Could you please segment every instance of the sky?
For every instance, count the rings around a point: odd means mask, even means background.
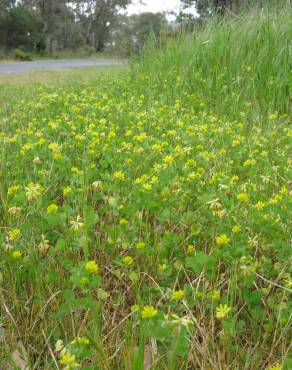
[[[134,0],[132,5],[128,6],[127,11],[129,15],[136,13],[149,12],[173,11],[178,12],[179,8],[180,0],[145,0],[141,1],[146,5],[141,5],[138,0]]]

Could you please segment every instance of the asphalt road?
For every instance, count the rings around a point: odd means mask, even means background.
[[[45,60],[43,61],[22,62],[0,63],[0,74],[8,74],[30,72],[37,71],[58,70],[82,67],[99,66],[111,66],[124,64],[122,62],[114,60]]]

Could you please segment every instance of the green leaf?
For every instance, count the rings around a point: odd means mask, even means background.
[[[216,270],[216,257],[212,255],[207,255],[203,252],[198,251],[195,256],[191,256],[186,258],[186,266],[189,268],[198,275],[204,270],[208,278],[213,278],[215,274]]]
[[[138,274],[136,272],[132,271],[133,272],[130,272],[128,276],[129,276],[129,278],[132,282],[136,282],[138,279]]]
[[[156,216],[157,220],[162,221],[160,222],[169,221],[171,217],[171,211],[168,209],[164,209],[163,212]]]
[[[118,199],[113,197],[110,197],[108,200],[108,204],[113,208],[117,208],[118,204]]]
[[[58,250],[63,250],[65,248],[66,244],[65,240],[64,239],[60,239],[57,241],[57,245],[56,245]]]

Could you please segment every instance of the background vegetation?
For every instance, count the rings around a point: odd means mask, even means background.
[[[24,0],[20,1],[0,0],[0,47],[2,51],[3,57],[12,50],[12,56],[21,60],[29,59],[29,53],[53,55],[66,51],[73,51],[80,57],[103,52],[107,46],[112,52],[118,42],[117,50],[121,53],[128,55],[141,47],[151,30],[158,37],[162,26],[167,21],[162,14],[146,13],[140,16],[136,15],[129,17],[121,15],[119,12],[129,4],[129,0],[117,0],[113,1],[101,0],[96,1],[90,0],[61,1],[57,0]]]
[[[220,16],[228,15],[234,17],[249,8],[255,8],[259,9],[271,5],[280,7],[291,2],[288,0],[188,0],[181,0],[181,10],[178,14],[173,12],[171,22],[168,17],[172,14],[149,13],[127,16],[122,13],[132,1],[128,0],[45,0],[0,0],[0,60],[8,57],[20,60],[27,60],[38,57],[80,57],[96,57],[96,53],[105,53],[128,57],[139,52],[143,47],[150,34],[157,40],[173,37],[183,30],[194,30],[194,27],[201,26],[215,15]]]
[[[254,9],[236,16],[219,13],[203,26],[199,24],[192,35],[182,33],[157,43],[150,40],[140,57],[125,69],[105,69],[98,73],[93,69],[70,72],[67,76],[49,73],[42,82],[0,85],[0,270],[1,333],[0,368],[71,369],[232,369],[288,370],[292,368],[291,339],[291,261],[291,86],[292,15],[288,4],[274,9]]]

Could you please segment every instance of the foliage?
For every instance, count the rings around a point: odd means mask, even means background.
[[[266,8],[268,5],[273,7],[278,6],[289,5],[291,0],[181,0],[183,11],[179,14],[179,19],[184,20],[188,15],[187,19],[194,21],[195,18],[193,14],[188,11],[191,8],[196,9],[196,11],[201,18],[209,18],[215,15],[226,15],[228,14],[235,15],[240,12],[245,11],[249,8]]]
[[[203,28],[199,26],[195,29],[192,35],[179,36],[171,40],[164,46],[158,49],[149,45],[143,56],[142,62],[137,64],[135,72],[147,75],[147,87],[157,99],[160,93],[158,89],[154,89],[153,86],[173,86],[166,91],[165,98],[181,98],[182,88],[190,93],[200,93],[206,95],[216,111],[221,114],[228,108],[229,112],[237,116],[238,110],[245,112],[247,103],[254,108],[249,111],[250,118],[259,120],[264,124],[267,115],[271,112],[277,111],[281,114],[291,112],[290,96],[291,82],[291,54],[292,22],[291,13],[285,9],[277,11],[257,12],[253,11],[236,18],[215,19]],[[178,75],[181,82],[178,86],[173,82],[173,75]],[[271,21],[275,17],[283,22]],[[265,62],[270,59],[270,63]]]
[[[0,20],[0,44],[8,49],[16,48],[20,48],[26,51],[39,51],[45,49],[45,36],[43,32],[43,21],[38,12],[29,9],[23,5],[19,5],[11,8]]]
[[[164,14],[160,13],[152,13],[143,13],[138,15],[126,16],[120,16],[117,21],[112,39],[112,42],[115,49],[129,56],[137,53],[141,51],[150,37],[154,42],[159,40],[163,35],[163,31],[167,29],[167,21]]]
[[[12,367],[12,355],[20,338],[27,353],[27,367],[39,369],[143,369],[146,360],[155,369],[291,369],[291,218],[291,103],[291,13],[285,11],[245,15],[235,19],[216,20],[192,37],[182,35],[179,41],[171,40],[159,49],[149,45],[137,63],[131,65],[131,73],[113,74],[81,82],[77,79],[61,84],[43,83],[1,86],[0,137],[0,215],[1,321],[4,331],[0,349],[0,368]]]
[[[12,57],[16,60],[25,61],[31,61],[32,59],[30,54],[20,49],[13,49],[11,52]]]
[[[77,0],[73,1],[45,0],[24,0],[16,2],[5,1],[1,0],[3,4],[0,10],[0,45],[8,49],[21,47],[27,51],[39,52],[46,49],[51,53],[62,50],[75,50],[83,46],[94,47],[96,51],[103,51],[106,44],[111,34],[116,17],[119,10],[126,7],[131,1],[127,0]]]

